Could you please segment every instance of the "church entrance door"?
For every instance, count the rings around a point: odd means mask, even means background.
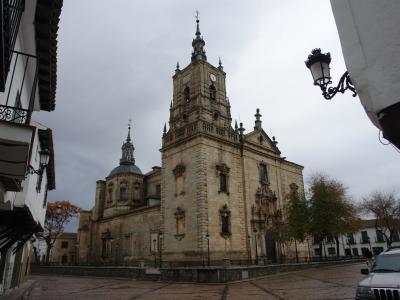
[[[267,257],[268,261],[276,262],[276,242],[275,240],[271,238],[266,235],[265,238]]]

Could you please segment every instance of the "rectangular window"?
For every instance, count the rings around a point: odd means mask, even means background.
[[[128,200],[128,190],[126,186],[121,186],[120,189],[120,201],[124,201]]]
[[[131,234],[127,234],[125,237],[124,242],[124,255],[127,256],[133,255],[132,254],[131,252],[132,248],[132,236]]]
[[[102,241],[101,255],[102,257],[106,257],[108,256],[107,249],[107,239],[103,238]]]
[[[328,254],[333,256],[336,255],[336,249],[333,247],[329,247],[328,250]]]
[[[348,243],[348,244],[353,245],[355,244],[355,240],[353,234],[349,234],[347,235]]]
[[[220,192],[227,192],[227,177],[226,175],[221,173],[220,176]]]
[[[369,242],[369,238],[368,233],[367,231],[361,231],[361,242],[363,243],[367,243]]]
[[[61,244],[61,248],[65,249],[68,248],[68,241],[62,241]]]
[[[353,255],[355,256],[359,256],[358,248],[353,248],[352,251],[353,251]]]
[[[369,249],[364,247],[362,247],[361,250],[362,255],[366,256],[365,255],[365,253],[368,252]]]
[[[374,247],[372,248],[373,252],[373,253],[375,256],[380,254],[380,253],[384,251],[384,248],[382,247]]]
[[[400,241],[399,233],[398,231],[394,231],[393,234],[392,238],[393,242],[397,242]]]
[[[259,165],[260,178],[260,182],[264,184],[268,182],[268,178],[267,165],[262,163],[262,164]]]
[[[381,230],[376,230],[376,242],[381,243],[385,241],[384,238],[384,236]]]

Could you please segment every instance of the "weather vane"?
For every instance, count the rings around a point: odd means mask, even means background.
[[[195,14],[196,21],[199,21],[199,12],[200,11],[196,10],[196,16]]]

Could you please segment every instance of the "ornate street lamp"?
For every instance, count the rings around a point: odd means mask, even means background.
[[[50,151],[47,149],[45,149],[39,152],[40,158],[40,162],[39,169],[37,170],[35,170],[30,164],[26,172],[26,176],[29,174],[36,174],[41,175],[48,164],[50,159]]]
[[[208,266],[210,266],[210,237],[208,232],[206,233],[207,245],[207,254]]]
[[[339,81],[338,85],[335,87],[328,87],[328,85],[332,83],[330,75],[330,69],[329,65],[331,61],[330,53],[321,53],[321,49],[317,48],[312,50],[305,63],[310,70],[314,81],[314,85],[317,85],[321,88],[323,97],[328,100],[332,99],[336,94],[337,92],[344,93],[348,89],[353,92],[352,96],[355,97],[357,93],[349,75],[347,71],[343,74]]]
[[[161,230],[159,233],[159,265],[161,269],[162,266],[162,248],[163,234]]]
[[[257,229],[255,228],[253,229],[255,240],[255,264],[258,264],[258,251],[257,247],[258,249],[257,240]]]
[[[156,244],[157,240],[155,239],[153,239],[153,244],[154,260],[154,268],[158,267],[157,266],[156,260],[157,258]]]

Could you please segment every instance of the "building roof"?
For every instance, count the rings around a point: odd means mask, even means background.
[[[116,167],[112,170],[108,176],[113,176],[119,174],[125,174],[129,173],[133,174],[142,175],[142,173],[140,169],[136,165],[132,164],[128,165],[120,165]]]
[[[58,24],[60,19],[61,9],[63,4],[63,0],[37,0],[35,19],[36,52],[38,59],[38,84],[40,99],[40,104],[41,110],[51,111],[55,109],[55,101],[57,78],[57,40]]]
[[[77,233],[71,232],[63,232],[59,237],[58,239],[76,239],[77,237]]]
[[[364,219],[360,220],[360,227],[363,228],[375,228],[375,224],[376,220],[374,219]]]

